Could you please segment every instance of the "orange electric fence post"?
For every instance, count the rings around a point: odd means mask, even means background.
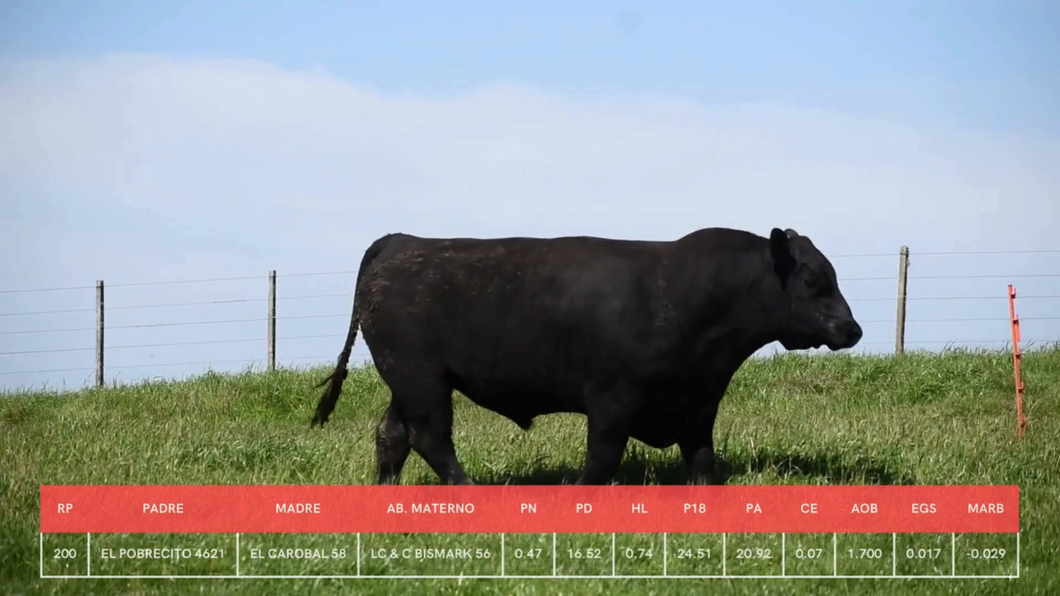
[[[1023,396],[1024,386],[1022,381],[1020,364],[1022,353],[1019,346],[1020,336],[1019,318],[1016,313],[1015,306],[1016,291],[1011,283],[1008,287],[1008,296],[1013,343],[1012,347],[1015,387],[1018,438],[1022,439],[1026,420],[1023,413]]]

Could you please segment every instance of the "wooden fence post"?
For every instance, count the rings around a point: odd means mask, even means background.
[[[268,370],[271,371],[275,370],[276,341],[276,271],[272,269],[269,273],[268,315],[267,337],[268,349]]]
[[[105,384],[104,375],[104,280],[97,280],[96,285],[96,311],[97,315],[96,332],[96,386],[101,389]]]
[[[895,350],[898,355],[904,352],[906,315],[907,280],[909,250],[907,246],[902,246],[900,251],[896,323],[896,339]]]

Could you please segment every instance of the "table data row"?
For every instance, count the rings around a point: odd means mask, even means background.
[[[1019,534],[854,534],[569,534],[255,534],[45,534],[41,537],[41,577],[129,577],[134,576],[195,577],[543,577],[647,576],[742,577],[780,576],[795,577],[1019,577]]]

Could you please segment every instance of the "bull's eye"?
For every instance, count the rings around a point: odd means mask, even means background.
[[[807,291],[814,297],[826,297],[829,293],[829,286],[821,276],[808,276],[805,280]]]

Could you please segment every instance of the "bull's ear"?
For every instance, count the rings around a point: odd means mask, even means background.
[[[774,264],[775,270],[785,284],[795,265],[795,261],[790,239],[798,235],[791,229],[785,231],[775,227],[771,232],[770,239],[770,251]]]

